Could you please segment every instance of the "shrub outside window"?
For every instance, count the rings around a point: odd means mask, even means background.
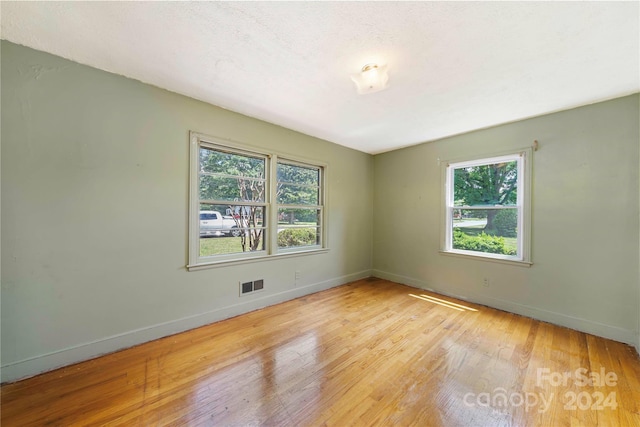
[[[264,257],[284,253],[319,250],[324,248],[324,231],[323,174],[326,167],[287,158],[281,158],[275,153],[265,153],[198,134],[191,133],[189,245],[189,267]]]
[[[530,197],[529,184],[530,171],[528,166],[529,152],[525,151],[520,153],[461,162],[449,163],[445,168],[445,217],[444,250],[446,252],[505,260],[529,262]]]

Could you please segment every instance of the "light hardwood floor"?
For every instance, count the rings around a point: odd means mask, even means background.
[[[2,387],[1,426],[55,425],[226,426],[262,425],[279,426],[405,426],[640,426],[640,361],[634,349],[623,344],[497,310],[444,297],[378,279],[365,279],[51,372]],[[444,305],[430,296],[461,305]],[[597,380],[594,384],[587,384],[586,377]]]

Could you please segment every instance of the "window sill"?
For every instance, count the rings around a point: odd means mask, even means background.
[[[532,262],[528,261],[512,260],[508,259],[496,258],[488,256],[480,255],[476,255],[464,253],[447,251],[440,250],[440,254],[444,255],[468,259],[479,261],[486,261],[521,267],[530,268],[533,264]]]
[[[328,253],[330,248],[323,248],[321,249],[313,249],[287,252],[241,259],[229,260],[214,261],[186,266],[188,271],[196,271],[206,269],[239,265],[272,260],[295,257]]]

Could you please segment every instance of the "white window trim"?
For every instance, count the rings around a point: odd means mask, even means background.
[[[448,255],[481,261],[488,261],[528,267],[532,265],[531,256],[531,214],[532,156],[533,152],[531,147],[505,152],[491,154],[487,156],[441,161],[442,207],[441,245],[440,254]],[[518,200],[516,205],[518,210],[518,220],[521,227],[518,231],[518,255],[513,256],[456,249],[452,249],[453,220],[452,216],[453,198],[453,168],[486,165],[506,160],[518,160]],[[504,209],[501,207],[491,206],[492,209]],[[479,209],[482,207],[476,206],[470,209]],[[504,207],[512,209],[514,207]]]
[[[216,267],[240,264],[294,256],[304,256],[329,252],[328,235],[327,176],[328,164],[323,162],[263,149],[245,144],[191,131],[189,139],[190,143],[189,172],[189,217],[188,240],[188,263],[186,267],[190,271]],[[223,254],[205,257],[200,257],[199,224],[200,202],[199,195],[199,151],[201,145],[232,152],[266,158],[265,178],[268,183],[264,205],[268,220],[264,251]],[[296,248],[277,249],[277,230],[278,226],[277,213],[278,205],[275,200],[277,188],[277,166],[279,158],[282,162],[304,166],[320,168],[321,189],[320,194],[322,208],[321,229],[321,244]]]

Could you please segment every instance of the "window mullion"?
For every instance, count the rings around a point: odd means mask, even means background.
[[[450,206],[454,209],[469,210],[500,210],[515,209],[519,207],[519,205],[474,205],[470,206],[465,205],[461,206]]]
[[[277,190],[278,185],[277,178],[278,155],[273,155],[270,160],[269,169],[269,199],[268,197],[269,205],[269,213],[268,222],[269,226],[268,237],[268,244],[267,249],[269,254],[273,254],[277,252],[277,241],[278,219]]]
[[[318,210],[318,209],[322,209],[322,205],[308,205],[302,204],[298,205],[292,204],[277,204],[278,208],[289,209],[309,209],[309,210],[313,209]]]
[[[198,203],[203,204],[217,205],[226,206],[257,206],[255,207],[265,206],[265,207],[269,204],[265,201],[254,202],[246,201],[231,201],[227,200],[207,199],[200,199]]]

